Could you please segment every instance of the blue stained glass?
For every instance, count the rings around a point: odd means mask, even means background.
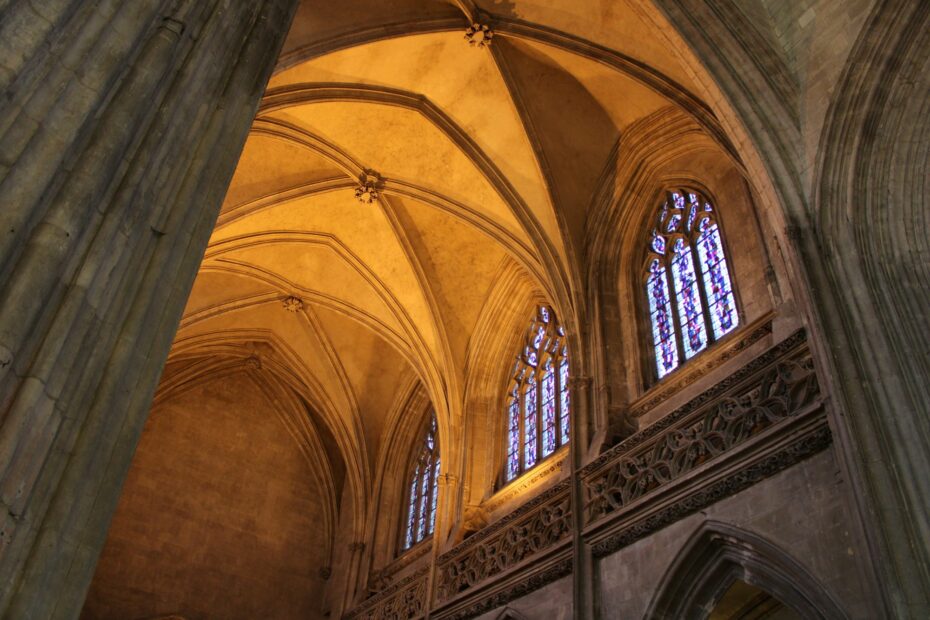
[[[659,236],[654,229],[652,239],[652,247],[654,251],[660,254],[664,254],[666,250],[666,242],[664,237],[660,235]]]
[[[546,458],[552,456],[561,445],[568,441],[569,430],[567,378],[568,374],[567,347],[564,341],[565,331],[550,306],[539,305],[535,319],[526,334],[522,352],[514,368],[512,388],[507,405],[507,446],[504,475],[508,483]]]
[[[736,312],[734,295],[717,225],[705,226],[698,243],[698,251],[702,267],[705,291],[710,304],[711,322],[715,338],[720,338],[734,329],[738,324],[738,316]]]
[[[539,326],[533,341],[533,348],[538,349],[541,343],[545,333],[545,330],[544,326]]]
[[[668,223],[667,228],[666,227],[667,232],[673,232],[677,231],[682,218],[681,215],[676,214],[671,216]]]
[[[647,295],[649,299],[654,344],[658,375],[660,379],[676,368],[678,364],[678,353],[676,343],[675,330],[672,318],[670,297],[668,293],[668,285],[666,271],[658,260],[654,260],[650,267],[650,277],[647,283]]]
[[[543,431],[543,445],[542,447],[543,457],[547,457],[555,451],[557,442],[555,386],[555,373],[550,360],[547,364],[542,383]]]
[[[675,247],[675,254],[672,264],[672,270],[678,304],[678,313],[679,319],[686,336],[683,340],[686,360],[690,358],[705,348],[707,343],[705,333],[703,307],[698,291],[691,248],[679,238]]]
[[[430,483],[430,460],[428,456],[425,465],[422,470],[421,483],[421,489],[418,530],[417,540],[423,540],[427,532]]]
[[[416,520],[417,490],[419,478],[419,466],[414,471],[412,482],[410,488],[407,525],[405,541],[405,548],[409,548],[414,542]]]
[[[524,444],[524,464],[525,468],[529,468],[535,465],[537,458],[536,444],[537,442],[537,434],[536,387],[535,380],[531,375],[524,396],[524,427],[525,431]]]
[[[697,213],[697,209],[698,209],[697,205],[692,205],[690,208],[687,225],[688,232],[692,230]]]
[[[438,493],[438,482],[440,467],[440,460],[437,456],[432,473],[432,490],[431,497],[430,516],[428,530],[429,535],[433,533],[435,524],[436,508]]]
[[[563,350],[563,358],[560,362],[559,369],[560,393],[561,429],[561,443],[564,444],[569,441],[570,429],[570,405],[570,398],[568,386],[569,374],[569,366],[566,352]]]
[[[685,209],[685,199],[683,195],[677,192],[673,192],[672,195],[673,200],[674,208],[679,209]]]
[[[514,478],[519,471],[520,438],[519,423],[519,402],[515,394],[512,394],[510,398],[509,412],[508,417],[508,450],[507,479],[510,480]]]

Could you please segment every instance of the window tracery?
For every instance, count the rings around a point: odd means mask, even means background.
[[[570,397],[568,389],[569,365],[567,346],[564,331],[550,307],[541,304],[528,330],[526,338],[514,366],[506,407],[507,421],[507,445],[504,478],[508,482],[550,456],[570,439]]]
[[[406,517],[402,549],[407,550],[432,535],[435,525],[436,509],[440,460],[435,412],[431,412],[426,426],[419,440],[419,444],[408,479]]]
[[[694,190],[676,190],[668,192],[654,221],[655,225],[650,234],[648,254],[644,271],[645,290],[648,301],[654,356],[658,378],[662,379],[686,361],[707,348],[708,344],[721,338],[735,329],[739,320],[734,293],[715,209],[705,196]]]

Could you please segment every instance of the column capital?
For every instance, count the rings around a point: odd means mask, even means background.
[[[568,384],[570,389],[577,391],[578,390],[583,390],[588,389],[591,385],[593,379],[589,376],[570,376],[568,380]]]

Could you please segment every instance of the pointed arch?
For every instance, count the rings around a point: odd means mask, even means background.
[[[413,447],[408,467],[404,513],[404,527],[401,544],[401,549],[406,550],[432,537],[435,525],[441,457],[438,431],[435,411],[431,408],[416,443]]]
[[[840,619],[848,616],[815,578],[799,563],[775,545],[756,535],[725,523],[706,521],[695,531],[690,540],[682,549],[662,579],[645,615],[650,620],[695,619],[704,618],[734,582],[739,580],[768,592],[806,619]]]
[[[642,272],[651,329],[651,338],[657,378],[661,379],[704,350],[711,344],[735,330],[740,321],[733,284],[724,247],[723,234],[717,218],[716,207],[703,193],[695,189],[676,188],[666,192],[647,234],[648,249]]]

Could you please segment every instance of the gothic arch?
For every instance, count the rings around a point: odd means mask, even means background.
[[[807,570],[777,546],[756,535],[727,524],[707,520],[695,532],[679,553],[660,583],[645,615],[649,620],[682,619],[703,619],[737,579],[766,591],[806,619],[841,619],[847,617],[840,607]]]
[[[528,620],[526,616],[515,610],[507,606],[505,609],[501,611],[499,615],[496,616],[495,620]]]
[[[812,274],[814,294],[821,292],[820,306],[832,308],[820,314],[848,414],[846,461],[862,474],[863,487],[857,489],[866,523],[874,519],[879,527],[865,527],[887,559],[873,563],[899,615],[925,615],[930,606],[930,571],[927,552],[930,529],[925,516],[930,508],[930,489],[923,474],[930,465],[925,445],[930,439],[930,425],[921,413],[930,401],[930,340],[926,308],[930,295],[930,244],[926,235],[927,179],[930,174],[930,116],[926,97],[930,51],[930,4],[903,0],[877,2],[849,56],[824,125],[813,192],[814,236],[802,249],[810,256],[817,252],[824,264]]]

